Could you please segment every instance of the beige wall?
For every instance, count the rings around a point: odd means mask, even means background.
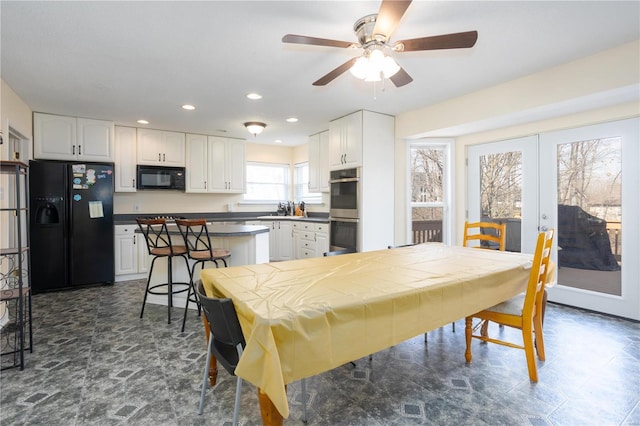
[[[404,113],[396,117],[395,235],[397,244],[404,242],[406,230],[406,178],[407,174],[406,147],[408,141],[428,136],[457,135],[455,151],[454,216],[454,234],[458,235],[465,218],[466,204],[466,149],[468,145],[508,139],[553,130],[575,127],[636,116],[640,116],[638,93],[640,86],[640,41],[636,41],[588,57],[438,104]],[[466,132],[470,128],[490,128],[493,122],[492,130]]]
[[[32,112],[28,105],[0,78],[0,120],[2,133],[4,142],[0,147],[0,159],[5,160],[12,159],[12,153],[8,152],[9,127],[18,132],[31,142],[32,138]],[[29,149],[29,157],[31,154],[31,149]],[[28,158],[23,158],[23,160],[28,160]]]

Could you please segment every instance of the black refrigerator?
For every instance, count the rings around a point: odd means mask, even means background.
[[[30,161],[29,191],[30,205],[30,224],[31,282],[34,293],[102,283],[113,283],[114,279],[113,164],[49,161]]]

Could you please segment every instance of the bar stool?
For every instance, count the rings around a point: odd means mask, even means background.
[[[192,302],[196,303],[199,316],[201,311],[201,306],[197,296],[195,285],[195,270],[197,265],[201,264],[201,270],[206,262],[213,262],[218,269],[219,265],[218,261],[222,262],[225,268],[228,266],[226,260],[230,258],[230,250],[219,248],[213,248],[206,223],[206,219],[176,219],[176,223],[184,241],[184,244],[187,249],[189,258],[195,261],[190,272],[191,280],[189,287],[183,319],[182,332],[184,332],[189,303]]]
[[[140,316],[142,319],[148,294],[159,295],[167,294],[168,316],[168,324],[171,324],[171,309],[173,306],[173,295],[187,291],[190,287],[191,283],[191,275],[189,278],[190,283],[182,282],[173,282],[172,261],[174,257],[179,257],[183,258],[187,267],[187,271],[191,274],[187,257],[187,248],[183,245],[172,245],[165,219],[160,218],[158,219],[137,218],[136,220],[139,227],[145,238],[149,254],[153,257],[150,268]],[[158,258],[167,258],[167,282],[159,284],[151,285],[151,280],[155,263]],[[158,288],[166,288],[166,293],[163,291],[157,291]],[[186,288],[174,288],[174,286],[186,286]]]

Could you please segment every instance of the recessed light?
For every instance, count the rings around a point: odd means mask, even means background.
[[[142,124],[149,124],[149,121],[142,119],[138,120],[137,119],[137,123]]]
[[[277,143],[282,143],[283,141],[279,139],[278,139],[273,142]]]
[[[195,110],[195,106],[188,104],[184,104],[186,105],[182,105],[182,108],[186,110]]]
[[[287,122],[292,123],[298,122],[298,118],[294,117],[291,117],[286,119]]]
[[[250,93],[246,95],[247,98],[253,100],[257,100],[262,99],[262,95],[261,95],[257,93]]]

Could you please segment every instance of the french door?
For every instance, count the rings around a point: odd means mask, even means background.
[[[640,144],[638,132],[639,119],[632,119],[547,133],[536,136],[468,147],[468,220],[484,218],[507,221],[507,240],[517,238],[519,225],[521,247],[512,241],[512,251],[532,252],[536,232],[549,226],[556,229],[553,258],[557,266],[557,285],[549,289],[549,300],[561,303],[634,319],[640,319],[640,195],[639,184]]]

